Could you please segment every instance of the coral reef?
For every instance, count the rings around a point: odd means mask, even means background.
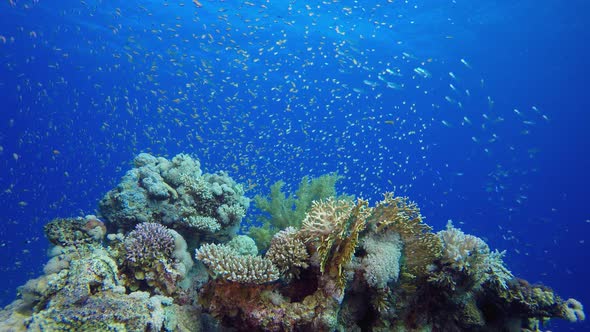
[[[337,316],[339,304],[336,300],[319,290],[299,301],[293,301],[282,295],[276,285],[246,285],[221,281],[213,281],[204,287],[201,293],[201,300],[209,309],[214,317],[218,318],[225,326],[230,326],[240,331],[334,331],[337,326]]]
[[[504,252],[493,250],[480,238],[465,233],[448,223],[446,230],[435,233],[424,222],[417,205],[406,198],[388,193],[372,207],[366,200],[334,197],[334,192],[304,179],[296,198],[281,193],[281,184],[273,186],[274,198],[265,203],[275,221],[267,221],[269,248],[261,255],[252,237],[234,234],[248,204],[241,188],[223,172],[202,175],[198,161],[186,155],[178,155],[170,161],[142,153],[135,160],[135,168],[129,171],[117,189],[110,191],[100,203],[101,211],[117,232],[105,236],[107,228],[96,216],[52,220],[45,225],[45,233],[52,246],[42,275],[29,281],[18,290],[18,298],[0,312],[0,331],[454,331],[499,331],[538,330],[548,319],[559,318],[574,322],[585,320],[583,305],[575,299],[564,300],[546,286],[531,284],[514,276],[503,263]],[[187,240],[196,248],[197,265],[192,261]],[[332,188],[336,180],[334,176],[325,181]]]
[[[45,274],[29,281],[19,289],[19,298],[0,312],[0,330],[5,331],[201,331],[199,307],[189,303],[182,305],[174,302],[181,298],[181,292],[173,292],[174,298],[153,294],[160,293],[157,282],[146,287],[150,292],[134,291],[133,282],[129,282],[126,270],[129,266],[116,262],[126,256],[128,263],[132,258],[135,263],[146,263],[164,257],[177,257],[178,261],[183,256],[178,253],[178,248],[186,252],[186,244],[171,235],[165,238],[168,242],[164,245],[153,242],[161,239],[148,234],[143,234],[144,243],[128,242],[130,250],[139,250],[134,253],[126,253],[124,241],[118,243],[119,251],[104,248],[100,242],[70,241],[71,236],[57,237],[68,241],[55,241],[61,245],[52,248],[51,253],[52,257],[44,268]],[[51,235],[64,234],[78,228],[71,225],[83,225],[83,217],[78,219],[62,220],[50,222]],[[144,228],[138,226],[138,231],[127,237],[137,239],[137,233],[153,230],[150,226]],[[165,273],[177,273],[173,268]],[[155,251],[160,249],[164,250],[164,254]],[[60,246],[68,242],[69,246]]]
[[[188,254],[186,242],[180,234],[160,224],[152,223],[140,223],[126,237],[111,237],[111,253],[117,257],[123,280],[131,290],[150,290],[154,294],[172,295],[178,291],[179,283],[183,280],[193,264],[190,254]]]
[[[131,230],[137,224],[144,222],[160,223],[176,230],[184,236],[193,236],[197,233],[219,239],[228,239],[234,235],[249,205],[249,199],[245,197],[243,188],[224,172],[212,174],[202,174],[199,161],[185,154],[180,154],[169,160],[142,153],[134,159],[134,168],[127,172],[118,186],[106,194],[99,204],[100,213],[112,226],[116,231],[125,232]]]
[[[502,261],[503,253],[491,250],[480,238],[465,234],[449,225],[447,230],[435,234],[422,220],[418,207],[406,198],[394,196],[388,193],[375,207],[369,207],[367,201],[328,198],[322,201],[315,201],[306,215],[301,230],[289,228],[274,235],[267,255],[282,274],[295,267],[296,273],[283,277],[281,283],[267,283],[260,285],[223,279],[213,279],[202,287],[200,303],[224,324],[243,330],[295,331],[312,329],[319,331],[348,330],[383,330],[392,331],[423,330],[427,331],[508,330],[531,328],[550,318],[561,318],[573,321],[584,319],[583,306],[574,300],[563,301],[548,288],[541,286],[533,286],[513,277]],[[305,241],[308,255],[294,259],[278,252],[294,253],[292,240]]]
[[[183,315],[200,314],[197,306],[187,306],[184,311],[179,310],[179,306],[173,303],[173,299],[162,296],[152,296],[144,292],[134,292],[127,294],[123,283],[120,279],[117,264],[105,249],[99,246],[88,246],[83,252],[72,246],[61,250],[60,255],[69,257],[65,258],[69,263],[61,269],[55,269],[39,278],[33,279],[19,289],[20,298],[15,301],[0,312],[0,330],[7,331],[172,331],[200,330],[198,322],[187,325],[186,319],[178,320]]]

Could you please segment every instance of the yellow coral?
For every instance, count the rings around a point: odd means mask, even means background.
[[[323,201],[315,201],[303,222],[301,233],[306,242],[315,244],[320,260],[320,271],[338,279],[337,286],[342,290],[345,285],[345,278],[342,270],[343,266],[350,262],[358,244],[360,233],[365,229],[367,218],[372,214],[367,201],[360,199],[355,203],[349,200],[339,200],[331,198]]]

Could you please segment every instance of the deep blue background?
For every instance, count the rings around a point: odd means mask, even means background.
[[[517,276],[552,286],[561,295],[590,303],[587,264],[590,215],[587,200],[590,195],[588,113],[588,52],[590,4],[586,1],[402,1],[325,2],[205,2],[200,9],[190,2],[129,1],[117,8],[105,1],[65,1],[55,2],[0,2],[0,203],[0,271],[4,282],[0,295],[2,306],[14,299],[16,287],[41,272],[48,244],[42,234],[42,225],[53,218],[94,214],[99,198],[117,183],[137,153],[145,151],[169,157],[184,151],[200,158],[205,171],[225,170],[249,188],[248,194],[265,193],[270,183],[282,178],[293,188],[302,176],[336,171],[345,176],[338,190],[376,200],[389,189],[417,200],[429,224],[440,230],[450,218],[463,230],[486,239],[492,248],[507,250],[506,262]],[[554,323],[551,329],[588,330],[588,323],[576,325]],[[424,78],[413,69],[425,68],[431,75]],[[386,80],[404,87],[399,90],[386,87]]]

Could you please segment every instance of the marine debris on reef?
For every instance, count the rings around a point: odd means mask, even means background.
[[[45,234],[53,246],[42,276],[30,280],[19,289],[18,299],[0,311],[0,331],[62,331],[66,330],[109,331],[394,331],[538,331],[541,324],[552,318],[559,318],[574,322],[586,319],[582,304],[574,299],[563,300],[546,286],[530,284],[513,276],[502,260],[504,252],[492,251],[482,239],[464,233],[449,223],[446,230],[435,233],[424,223],[418,206],[407,198],[387,193],[373,207],[364,199],[333,196],[312,201],[300,221],[289,223],[274,233],[267,251],[261,255],[251,237],[235,234],[249,204],[242,189],[225,173],[202,175],[198,161],[187,155],[179,155],[170,160],[141,153],[135,160],[135,167],[127,173],[118,187],[108,193],[100,203],[101,216],[52,220],[45,227]],[[198,219],[216,226],[205,227],[193,221]],[[193,249],[198,263],[194,263],[190,253]],[[107,235],[108,228],[116,232]]]

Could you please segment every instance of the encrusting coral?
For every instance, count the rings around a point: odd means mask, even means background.
[[[106,227],[103,222],[93,215],[89,215],[83,218],[79,217],[77,218],[55,219],[48,223],[44,226],[45,234],[48,240],[55,245],[64,246],[83,244],[101,241],[106,233]]]

